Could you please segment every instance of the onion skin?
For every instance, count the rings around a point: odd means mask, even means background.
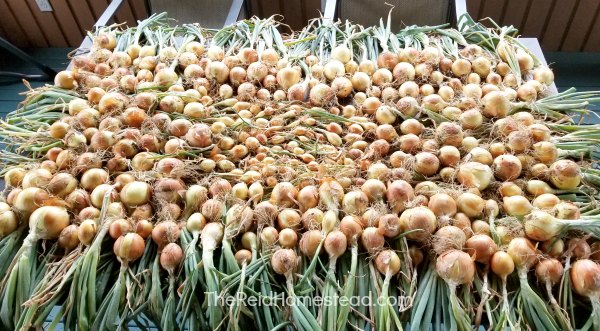
[[[537,241],[546,241],[551,239],[559,235],[561,231],[562,227],[558,220],[557,220],[551,215],[543,211],[539,210],[534,210],[529,214],[525,217],[525,221],[524,226],[525,234],[530,238]]]
[[[70,216],[65,208],[53,206],[43,206],[34,211],[29,218],[30,235],[32,234],[39,239],[56,239],[64,228],[68,226],[70,222]]]
[[[565,190],[575,189],[580,184],[581,178],[581,173],[578,164],[570,160],[559,160],[551,165],[550,170],[550,178],[552,182],[557,188]]]
[[[271,259],[271,265],[273,269],[277,274],[284,275],[290,278],[292,273],[296,268],[298,263],[298,257],[294,250],[290,249],[281,249],[276,251],[273,255]]]
[[[475,265],[469,254],[458,250],[451,250],[439,256],[436,261],[436,270],[439,276],[445,280],[449,284],[454,286],[471,283],[473,280],[475,272]]]
[[[135,233],[129,233],[124,236],[118,238],[115,242],[113,248],[114,253],[119,259],[123,263],[133,262],[140,258],[143,254],[145,247],[145,243],[142,237]]]
[[[511,256],[507,253],[503,251],[497,251],[492,257],[490,265],[493,272],[504,280],[506,280],[506,277],[514,272],[515,266],[514,262]]]
[[[434,233],[437,227],[437,223],[435,214],[431,210],[426,207],[417,207],[408,209],[403,212],[400,217],[400,222],[403,232],[411,231],[412,232],[405,235],[408,239],[420,241],[427,239]]]
[[[510,241],[507,250],[507,252],[511,257],[518,269],[528,271],[537,261],[537,250],[529,240],[525,238],[515,238]]]
[[[399,257],[397,253],[391,250],[386,250],[379,252],[375,258],[375,265],[377,269],[381,274],[386,275],[396,275],[400,270],[401,266],[401,262]]]
[[[182,249],[178,244],[174,243],[170,243],[165,246],[160,254],[159,261],[162,267],[170,273],[173,273],[176,268],[180,265],[183,259],[183,253]]]
[[[472,256],[474,260],[478,262],[486,265],[490,263],[492,256],[497,252],[498,248],[495,242],[487,235],[477,234],[468,239],[465,244],[465,250]]]
[[[576,260],[571,266],[570,273],[572,288],[580,295],[595,299],[597,300],[600,296],[600,265],[588,259]]]

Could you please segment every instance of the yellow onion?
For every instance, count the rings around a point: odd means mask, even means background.
[[[427,239],[434,233],[437,227],[437,222],[435,214],[427,207],[417,207],[404,210],[400,217],[400,222],[403,232],[410,232],[405,235],[408,239],[420,241]]]
[[[391,250],[385,250],[380,252],[379,252],[375,258],[375,265],[377,269],[381,274],[386,275],[396,275],[400,271],[401,267],[401,261],[397,253]]]
[[[113,248],[115,255],[119,258],[121,262],[126,264],[137,260],[143,255],[145,247],[145,243],[142,237],[135,233],[129,233],[124,236],[118,238],[115,242]]]
[[[557,188],[565,190],[575,189],[580,183],[581,179],[581,174],[580,169],[578,164],[573,161],[569,160],[560,160],[553,163],[550,167],[550,178],[552,182]]]
[[[296,268],[298,263],[298,257],[294,250],[290,249],[279,249],[272,255],[271,260],[271,265],[274,271],[278,274],[283,275],[290,276]]]
[[[533,245],[528,239],[524,238],[515,238],[510,241],[506,252],[510,255],[518,269],[529,270],[537,261],[537,254],[536,249]]]
[[[570,274],[572,288],[579,294],[596,300],[600,295],[600,265],[588,259],[583,259],[576,261],[571,265]]]
[[[456,176],[458,181],[463,185],[467,187],[472,187],[477,189],[482,190],[486,189],[490,184],[493,178],[493,173],[491,169],[488,165],[482,164],[478,162],[467,162],[460,165]]]
[[[451,250],[439,256],[436,261],[436,271],[441,278],[445,280],[449,284],[453,286],[472,283],[475,272],[475,265],[469,254],[458,250]]]
[[[134,181],[125,185],[121,190],[120,195],[121,202],[128,207],[134,207],[140,205],[146,204],[150,200],[151,192],[151,188],[147,183],[138,181]]]
[[[166,270],[170,273],[173,273],[176,268],[180,265],[183,259],[183,251],[179,245],[175,243],[169,243],[161,250],[159,261],[162,268]]]
[[[70,222],[70,216],[65,208],[53,206],[42,206],[34,211],[29,218],[30,233],[37,239],[56,239],[64,228],[68,226]]]

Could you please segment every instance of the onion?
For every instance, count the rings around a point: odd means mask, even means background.
[[[440,162],[438,158],[434,154],[427,152],[421,152],[415,155],[414,171],[418,173],[425,176],[432,176],[436,174],[439,169]]]
[[[35,187],[31,187],[24,189],[17,194],[14,200],[13,206],[17,211],[25,214],[29,214],[34,211],[41,206],[43,206],[49,202],[50,198],[48,194],[45,190]]]
[[[537,256],[536,249],[533,245],[528,239],[524,238],[515,238],[510,241],[507,250],[507,252],[513,260],[515,265],[517,269],[528,270],[537,262]]]
[[[291,86],[300,82],[301,77],[300,73],[296,70],[289,67],[287,67],[282,69],[277,72],[276,79],[278,84],[282,89],[286,90],[291,87]]]
[[[444,279],[449,285],[454,286],[472,283],[475,272],[475,265],[469,254],[458,250],[451,250],[439,256],[436,261],[436,271],[440,277]]]
[[[550,86],[554,81],[554,74],[551,69],[550,69],[546,67],[539,67],[534,70],[533,74],[533,78],[537,81],[543,84]]]
[[[277,206],[284,207],[294,207],[296,204],[296,198],[298,195],[298,191],[296,187],[292,183],[288,182],[281,182],[276,184],[271,194],[270,202]]]
[[[436,137],[442,144],[456,147],[460,147],[462,143],[463,137],[463,133],[461,127],[454,123],[448,122],[442,122],[436,129]]]
[[[162,268],[166,270],[171,274],[173,273],[176,268],[180,265],[183,260],[183,251],[180,246],[175,243],[170,243],[164,247],[160,254],[160,258],[159,260]]]
[[[566,201],[558,203],[554,206],[554,210],[556,218],[567,220],[574,220],[579,219],[581,215],[579,207],[572,202]]]
[[[298,242],[298,236],[295,230],[289,228],[285,228],[280,231],[278,235],[278,242],[281,247],[286,248],[295,248]],[[272,245],[275,242],[267,238],[267,240],[263,240],[263,244],[268,247]],[[270,231],[264,232],[264,229],[263,232],[266,237],[269,232]],[[273,228],[268,228],[275,231],[275,234],[277,230]]]
[[[185,136],[186,141],[193,147],[198,147],[202,148],[210,146],[213,142],[212,141],[212,134],[209,126],[205,124],[201,123],[197,123],[192,125],[189,130]]]
[[[550,167],[550,180],[557,188],[565,190],[575,189],[580,184],[581,178],[581,173],[578,164],[573,161],[569,160],[560,160],[553,163]]]
[[[369,253],[373,254],[381,250],[384,246],[385,240],[383,236],[376,227],[366,227],[360,235],[361,242],[363,246]]]
[[[560,200],[556,195],[549,193],[545,193],[540,195],[539,195],[533,200],[532,204],[535,208],[546,211],[550,211],[554,209],[556,205],[560,204]]]
[[[0,239],[14,232],[18,227],[19,221],[15,213],[11,210],[4,210],[0,212]]]
[[[586,259],[590,257],[591,253],[591,249],[590,245],[586,242],[585,238],[571,238],[567,243],[568,250],[569,254],[573,257],[577,259]]]
[[[290,249],[279,249],[272,255],[271,260],[271,265],[273,269],[277,274],[282,275],[286,275],[287,277],[291,277],[291,275],[296,268],[298,263],[298,257],[294,250]]]
[[[354,73],[351,79],[352,86],[354,90],[361,91],[365,91],[370,87],[371,83],[370,77],[366,73],[362,72],[358,72]]]
[[[463,213],[469,217],[476,217],[482,214],[485,206],[485,201],[479,196],[469,192],[465,192],[460,195],[456,200],[459,211]]]
[[[400,271],[401,267],[401,261],[397,253],[391,250],[385,250],[380,252],[379,252],[375,258],[375,265],[377,269],[381,274],[386,275],[386,277],[390,276],[395,275]]]
[[[29,235],[36,239],[57,239],[62,230],[68,226],[70,222],[70,216],[65,208],[53,206],[42,206],[34,211],[29,218],[29,223],[30,233]]]
[[[384,183],[377,179],[367,179],[361,187],[361,191],[365,194],[371,203],[376,201],[380,201],[386,193],[386,188]]]
[[[171,221],[164,221],[166,222],[159,223],[153,228],[151,236],[153,241],[158,245],[160,249],[164,248],[168,244],[179,240],[180,233],[180,229],[178,225]],[[203,230],[206,229],[206,225]]]
[[[107,183],[109,179],[109,175],[106,171],[102,169],[93,168],[84,172],[81,178],[80,183],[81,187],[87,190],[87,191],[91,191],[98,186],[102,184]]]
[[[490,264],[493,256],[497,252],[498,248],[495,242],[487,235],[481,234],[477,234],[466,240],[465,249],[473,258],[476,261],[486,265]]]
[[[528,214],[533,208],[531,204],[528,199],[522,196],[512,196],[508,197],[503,197],[503,208],[506,214],[513,216],[524,216]]]
[[[458,227],[449,225],[450,226],[444,226],[438,229],[434,234],[432,243],[433,249],[439,255],[443,254],[448,251],[455,249],[462,249],[465,244],[466,240],[466,236],[462,230]]]
[[[318,106],[323,106],[330,103],[335,95],[334,91],[332,90],[330,86],[322,83],[315,85],[311,90],[310,89],[309,98],[312,104]]]
[[[60,197],[64,197],[68,195],[74,191],[78,187],[78,182],[76,178],[72,175],[67,173],[58,173],[51,179],[47,186],[48,192],[52,194]]]
[[[301,217],[299,213],[292,209],[282,209],[277,216],[277,222],[280,229],[288,228],[297,229],[301,223]]]
[[[483,107],[482,112],[483,115],[489,118],[501,118],[506,117],[511,109],[511,105],[509,101],[503,93],[499,91],[492,91],[487,94],[481,99]]]
[[[74,89],[77,85],[77,83],[72,71],[66,70],[65,71],[61,71],[57,73],[54,79],[54,85],[60,88],[67,89],[67,90]]]
[[[575,292],[579,294],[593,299],[596,305],[597,304],[598,296],[600,296],[600,265],[588,259],[583,259],[573,262],[570,271],[571,285]]]
[[[151,193],[151,189],[149,185],[144,182],[135,181],[125,185],[121,190],[120,195],[121,201],[128,207],[134,207],[140,205],[146,204],[150,199]]]
[[[121,262],[126,264],[137,260],[143,255],[145,248],[145,243],[142,237],[135,233],[129,233],[124,236],[118,238],[115,242],[113,249],[114,252]]]
[[[380,217],[378,226],[380,233],[386,237],[390,238],[394,238],[398,236],[402,231],[399,218],[397,214],[387,214]]]
[[[23,181],[24,178],[27,173],[24,169],[20,168],[12,168],[6,172],[4,176],[4,178],[6,185],[13,187],[19,187]]]
[[[478,162],[468,162],[460,165],[457,174],[457,180],[463,185],[467,187],[478,188],[476,189],[482,190],[486,189],[490,184],[493,178],[493,173],[489,166]]]
[[[49,170],[42,168],[38,168],[29,171],[25,173],[22,179],[22,186],[25,190],[27,188],[38,187],[46,187],[50,182],[53,178],[52,174]],[[18,178],[12,180],[16,181]]]
[[[414,198],[414,191],[411,185],[407,182],[403,180],[396,180],[388,184],[386,195],[388,204],[394,213],[398,213],[402,212],[405,208],[406,204]]]
[[[455,200],[449,195],[445,193],[436,193],[429,198],[428,207],[436,216],[440,218],[440,222],[445,223],[449,221],[451,217],[455,215],[457,211],[457,204]]]
[[[130,232],[132,232],[133,229],[131,223],[124,219],[116,219],[110,223],[109,230],[109,235],[115,240],[124,235]]]
[[[323,234],[318,230],[311,230],[304,233],[301,238],[299,244],[300,251],[309,258],[313,258],[317,253],[324,238]]]
[[[86,219],[79,225],[78,230],[77,236],[79,241],[84,245],[89,246],[92,242],[97,232],[97,225],[96,221],[90,219]]]
[[[499,156],[494,159],[494,173],[496,177],[504,181],[509,181],[517,179],[520,175],[522,170],[522,166],[519,158],[509,154],[504,154]]]
[[[511,256],[507,253],[503,251],[498,251],[493,254],[490,264],[492,270],[495,274],[499,276],[505,281],[508,275],[512,274],[515,268],[515,264]]]
[[[437,228],[437,223],[435,214],[429,209],[425,207],[416,207],[414,208],[407,209],[400,215],[400,222],[403,232],[407,232],[406,237],[412,240],[422,241],[428,238]]]

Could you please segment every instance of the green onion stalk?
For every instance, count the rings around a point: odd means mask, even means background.
[[[557,120],[566,119],[572,122],[572,120],[564,115],[575,114],[586,115],[590,111],[586,109],[589,105],[600,100],[600,92],[587,91],[581,92],[577,92],[575,88],[570,88],[555,95],[551,95],[531,102],[518,102],[513,104],[511,113],[515,113],[522,109],[527,109],[538,114],[546,116],[551,119]]]
[[[214,252],[217,248],[218,244],[223,241],[224,233],[223,225],[219,222],[209,222],[202,230],[201,236],[202,254],[202,260],[204,273],[204,277],[206,284],[206,292],[205,303],[208,323],[210,329],[215,330],[221,327],[224,318],[221,305],[219,305],[218,298],[220,290],[217,272],[214,263]]]
[[[517,309],[524,318],[523,323],[532,326],[540,330],[558,330],[560,329],[553,316],[548,310],[547,306],[543,299],[531,287],[528,281],[527,273],[530,269],[537,261],[537,253],[532,243],[526,238],[519,237],[512,240],[508,245],[507,252],[512,259],[516,268],[520,286],[518,294]]]
[[[284,276],[286,280],[286,284],[287,294],[289,297],[291,313],[292,318],[296,326],[299,331],[317,331],[322,329],[314,315],[306,306],[301,298],[296,293],[296,289],[305,291],[306,293],[312,292],[312,289],[308,289],[308,292],[302,287],[294,286],[294,271],[297,267],[298,261],[298,257],[295,251],[291,249],[277,249],[271,257],[271,265],[273,270],[276,274]]]
[[[150,275],[151,283],[149,293],[150,293],[148,306],[148,314],[155,320],[160,322],[162,319],[161,317],[164,311],[164,299],[162,291],[162,281],[160,263],[160,253],[156,252],[151,260],[149,268],[150,268]]]
[[[474,321],[474,329],[478,329],[482,323],[483,313],[483,309],[485,309],[486,315],[487,320],[491,329],[493,329],[497,323],[499,315],[497,311],[492,308],[498,306],[498,303],[495,296],[491,295],[493,291],[497,288],[494,286],[494,282],[489,280],[489,277],[487,277],[488,284],[484,286],[485,279],[484,281],[477,272],[473,282],[476,291],[480,294],[480,302],[478,307],[476,313]],[[484,275],[489,276],[489,272],[487,269]],[[487,268],[489,269],[489,265]]]
[[[554,258],[547,258],[541,260],[536,264],[535,271],[536,276],[539,282],[541,282],[546,291],[546,295],[549,302],[550,307],[554,313],[555,319],[561,330],[567,330],[571,331],[575,330],[566,311],[561,308],[553,293],[553,286],[557,284],[561,279],[564,273],[562,262]]]
[[[356,291],[356,287],[358,260],[358,246],[355,238],[354,237],[350,246],[350,265],[347,271],[338,273],[341,277],[341,279],[345,279],[345,283],[341,290],[340,305],[336,323],[337,323],[337,327],[336,331],[340,331],[345,330],[347,325],[349,325],[350,308],[350,301]]]
[[[559,237],[568,232],[578,232],[589,233],[593,238],[600,239],[600,216],[596,215],[590,216],[583,216],[575,220],[564,220],[556,218],[546,212],[539,210],[535,210],[525,216],[524,225],[525,234],[531,239],[539,241],[544,241]]]
[[[129,264],[136,261],[143,255],[145,248],[145,243],[143,238],[136,233],[129,233],[117,239],[113,247],[114,252],[121,265],[117,279],[108,294],[102,302],[98,310],[92,325],[92,330],[115,330],[125,327],[126,318],[130,308],[129,301],[129,289],[133,287],[137,281],[130,268]]]
[[[475,264],[468,253],[457,250],[450,250],[438,256],[436,262],[435,268],[437,273],[445,282],[448,289],[450,317],[448,323],[444,325],[447,329],[460,331],[473,330],[471,317],[465,308],[465,305],[459,299],[457,295],[457,287],[461,285],[471,285],[475,274]]]
[[[200,219],[205,220],[201,213],[196,213],[189,217],[186,223],[187,228],[182,231],[180,240],[182,244],[184,252],[184,268],[185,279],[177,310],[181,312],[182,320],[182,324],[187,326],[191,329],[196,328],[200,328],[200,325],[205,325],[204,315],[198,297],[204,293],[205,285],[201,254],[198,248],[198,242],[204,223],[201,224],[189,221],[192,219]]]
[[[284,321],[282,311],[282,307],[278,307],[275,302],[276,296],[275,289],[271,286],[276,283],[268,265],[272,256],[273,244],[276,239],[275,237],[267,238],[260,229],[258,237],[258,246],[257,250],[251,249],[252,253],[256,258],[253,257],[253,262],[255,261],[258,266],[254,277],[248,281],[248,287],[257,286],[255,296],[266,303],[259,306],[261,307],[254,307],[255,320],[258,326],[264,328],[271,330],[289,323]],[[254,267],[254,264],[250,264],[247,269]]]
[[[430,261],[426,267],[418,283],[418,286],[411,312],[410,329],[419,331],[421,330],[426,331],[433,327],[433,329],[442,329],[442,323],[439,316],[443,315],[442,308],[440,304],[441,292],[445,288],[438,285],[443,281],[437,276],[435,268],[435,261]]]
[[[53,206],[43,206],[34,210],[29,217],[29,233],[24,240],[21,247],[14,257],[1,284],[0,290],[2,297],[2,302],[0,308],[0,319],[5,328],[13,329],[18,322],[24,309],[22,305],[29,297],[44,273],[47,266],[46,259],[37,259],[37,247],[40,240],[48,240],[57,239],[61,231],[69,225],[70,221],[70,216],[65,208]]]
[[[0,241],[0,274],[6,274],[6,272],[9,267],[11,262],[19,249],[19,246],[22,242],[25,236],[25,230],[27,229],[27,225],[24,221],[17,229],[4,237]]]
[[[176,309],[177,305],[176,286],[179,271],[178,270],[183,258],[183,251],[177,243],[169,243],[164,247],[160,253],[160,264],[163,269],[167,270],[168,274],[168,285],[167,294],[162,315],[160,321],[161,329],[167,331],[175,330],[175,323],[178,313]]]
[[[220,295],[220,299],[228,298],[233,295],[233,302],[229,309],[228,315],[230,328],[234,330],[239,330],[243,324],[244,320],[241,315],[243,313],[251,317],[252,313],[246,306],[243,301],[247,293],[255,297],[258,293],[253,289],[257,286],[257,281],[264,269],[264,261],[258,261],[258,236],[253,232],[245,232],[241,237],[241,244],[243,248],[238,250],[235,254],[235,259],[239,265],[239,269],[228,276],[224,276],[220,283],[222,290]],[[254,318],[257,325],[262,326],[262,322],[259,317],[257,307],[251,307],[254,311]]]
[[[570,327],[571,329],[575,328],[575,324],[576,318],[575,316],[574,305],[575,307],[573,294],[570,274],[572,265],[573,250],[580,245],[576,244],[568,248],[563,255],[564,255],[564,266],[561,279],[559,285],[559,292],[558,303],[560,307],[560,311],[566,314],[566,318],[570,323]],[[579,240],[584,240],[585,237]]]
[[[372,300],[372,295],[371,284],[373,283],[371,280],[371,274],[369,264],[366,258],[359,258],[358,260],[356,278],[360,281],[357,281],[355,290],[356,294],[359,298],[368,298]],[[371,309],[365,305],[360,305],[352,310],[352,314],[349,315],[348,321],[348,325],[362,330],[373,327],[374,316],[371,316]]]
[[[24,252],[21,259],[17,262],[21,269],[14,269],[8,277],[5,291],[3,293],[3,299],[0,311],[0,317],[2,325],[14,327],[19,324],[19,320],[25,316],[26,308],[24,306],[30,296],[32,291],[31,287],[35,287],[41,282],[46,270],[48,264],[52,263],[53,259],[51,258],[55,253],[56,246],[53,246],[50,250],[40,258],[37,257],[31,261],[28,261],[29,258],[23,258],[28,252]],[[37,245],[31,248],[35,255],[37,252]]]
[[[45,274],[34,290],[29,299],[24,303],[25,309],[19,321],[16,326],[17,330],[25,329],[29,329],[33,327],[41,327],[53,308],[56,306],[70,284],[73,277],[73,272],[77,269],[77,265],[82,262],[80,258],[84,249],[81,243],[76,248],[67,253],[59,260],[48,264]]]
[[[127,321],[137,321],[139,316],[143,314],[158,324],[160,320],[160,315],[152,314],[154,311],[150,308],[154,301],[156,294],[152,292],[155,288],[152,286],[147,286],[147,284],[152,284],[155,273],[153,269],[153,263],[157,255],[156,246],[151,244],[149,239],[147,239],[145,251],[137,264],[132,269],[133,274],[139,279],[130,290],[131,294],[129,303],[131,308],[127,317]],[[160,297],[162,300],[162,294],[159,290]]]
[[[103,199],[100,215],[98,222],[100,228],[91,245],[87,248],[82,257],[83,261],[80,266],[80,270],[75,273],[73,283],[72,289],[74,288],[76,292],[80,292],[76,297],[82,300],[70,308],[76,310],[78,328],[83,331],[87,331],[91,329],[96,314],[98,297],[97,284],[97,278],[99,262],[102,250],[102,246],[105,238],[113,219],[107,216],[109,207],[111,203],[111,194],[114,187],[106,192]]]
[[[337,331],[340,327],[338,323],[339,319],[340,291],[340,286],[338,282],[336,270],[336,264],[339,258],[344,254],[348,247],[346,235],[337,229],[328,233],[325,239],[324,246],[329,258],[329,263],[324,281],[323,291],[322,326],[323,330],[330,330]],[[345,319],[340,322],[345,323]]]
[[[377,300],[375,324],[378,328],[382,328],[386,330],[403,330],[403,327],[396,309],[392,304],[389,297],[390,287],[390,283],[392,279],[401,269],[401,263],[400,258],[397,253],[391,250],[384,250],[379,252],[375,258],[375,267],[385,277],[381,286]],[[381,277],[373,277],[377,279]]]

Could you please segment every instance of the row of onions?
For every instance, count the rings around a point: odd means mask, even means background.
[[[197,25],[169,26],[165,13],[152,16],[135,27],[109,26],[95,31],[90,52],[73,56],[71,69],[58,73],[52,85],[30,90],[22,106],[0,121],[1,159],[6,188],[0,203],[0,324],[3,329],[28,330],[33,328],[95,330],[114,330],[134,325],[143,328],[210,330],[238,330],[251,325],[261,330],[430,330],[470,330],[483,326],[490,329],[589,330],[600,329],[600,181],[600,171],[595,169],[600,127],[580,124],[588,114],[586,107],[600,98],[600,93],[569,90],[552,95],[553,73],[518,41],[514,27],[489,29],[463,16],[458,28],[410,26],[395,34],[385,25],[370,27],[318,19],[299,32],[281,35],[276,19],[250,19],[219,30],[206,30]]]

